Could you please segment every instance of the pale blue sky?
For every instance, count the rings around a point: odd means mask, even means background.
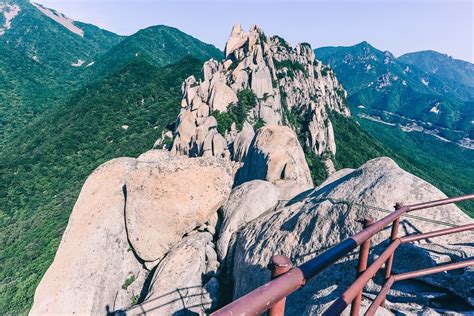
[[[163,24],[175,27],[204,41],[213,44],[222,49],[234,23],[240,22],[246,28],[253,24],[260,25],[268,35],[277,34],[287,39],[293,45],[299,42],[309,42],[313,47],[328,46],[346,46],[355,44],[365,40],[381,50],[389,50],[397,56],[407,52],[430,49],[445,53],[457,58],[474,62],[474,0],[404,0],[400,1],[378,0],[319,0],[293,1],[271,0],[249,1],[210,0],[204,1],[174,0],[35,0],[64,13],[73,19],[94,24],[119,34],[127,35],[152,25]]]

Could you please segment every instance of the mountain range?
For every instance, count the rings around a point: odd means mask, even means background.
[[[469,147],[473,147],[474,124],[472,124],[474,92],[472,88],[472,81],[474,77],[473,64],[453,59],[439,53],[427,52],[410,53],[397,58],[387,51],[383,52],[364,42],[356,45],[348,47],[323,47],[315,50],[316,56],[326,63],[330,65],[349,93],[348,101],[354,111],[382,121],[404,125],[408,129],[421,130]],[[455,73],[462,74],[458,78]]]
[[[474,64],[461,60],[455,59],[445,54],[442,54],[431,50],[404,54],[398,58],[398,60],[405,63],[413,65],[426,72],[451,81],[457,82],[465,86],[474,87]]]
[[[40,113],[60,103],[66,102],[71,93],[77,91],[86,84],[95,81],[119,70],[138,56],[154,66],[162,66],[176,62],[189,55],[202,60],[221,57],[222,53],[212,45],[206,44],[174,28],[163,26],[155,26],[142,30],[131,37],[120,36],[89,24],[74,21],[55,11],[25,0],[6,1],[0,12],[3,17],[9,16],[8,30],[6,20],[4,34],[0,36],[0,48],[3,57],[0,63],[2,78],[0,85],[0,101],[5,105],[1,107],[0,135],[2,135],[0,145],[8,138],[15,126],[30,122]]]
[[[181,85],[192,75],[198,79],[202,74],[202,63],[211,59],[235,61],[233,65],[225,63],[231,73],[238,74],[238,52],[231,58],[218,49],[178,30],[167,26],[152,26],[129,36],[120,36],[89,24],[73,21],[60,13],[25,0],[14,0],[0,3],[0,308],[2,314],[23,314],[30,308],[35,288],[52,261],[75,200],[86,177],[101,163],[119,156],[135,157],[149,148],[168,131],[175,131],[181,121],[176,119],[182,109],[181,89],[193,90],[195,84]],[[323,48],[314,50],[318,61],[306,63],[307,52],[304,44],[294,48],[277,36],[272,38],[276,52],[275,77],[270,85],[262,86],[258,78],[267,75],[255,70],[247,79],[227,79],[235,83],[259,82],[254,90],[263,94],[254,96],[248,91],[246,99],[252,106],[239,101],[231,114],[213,113],[220,124],[219,130],[227,136],[244,128],[244,120],[250,121],[255,129],[273,117],[278,117],[294,130],[303,146],[313,181],[318,185],[329,175],[328,164],[333,164],[334,171],[344,168],[357,168],[368,160],[380,156],[390,156],[404,168],[441,188],[445,193],[455,195],[468,192],[472,187],[474,157],[471,151],[438,139],[416,139],[415,134],[400,132],[407,147],[399,148],[390,125],[378,123],[374,119],[408,128],[414,124],[455,142],[472,137],[472,65],[432,52],[409,53],[397,59],[364,43],[350,48]],[[314,104],[322,104],[321,91],[330,94],[337,107],[351,106],[352,116],[345,115],[343,111],[329,111],[316,117]],[[299,96],[291,91],[295,80],[309,80],[307,104],[298,104]],[[440,148],[451,145],[449,153],[427,160],[421,147]],[[317,139],[310,121],[316,122],[325,135],[323,139]],[[277,96],[286,100],[278,110],[270,101]],[[260,112],[265,107],[275,110],[276,116],[255,114]],[[332,146],[327,141],[332,133],[337,150],[331,151]],[[329,84],[331,88],[313,84],[313,80]],[[257,38],[261,41],[270,41],[263,32]],[[473,215],[472,204],[463,210]],[[270,96],[265,89],[276,93]]]
[[[377,49],[365,41],[354,46],[342,47],[323,47],[315,49],[315,56],[329,65],[348,93],[347,101],[354,118],[365,131],[406,160],[410,166],[415,166],[420,169],[414,173],[434,184],[449,194],[456,195],[472,191],[472,178],[474,174],[473,152],[474,110],[472,95],[474,91],[468,84],[474,79],[473,65],[467,62],[454,59],[445,55],[429,51],[415,52],[395,58],[392,53]],[[460,77],[452,76],[453,72],[462,74]]]
[[[264,283],[269,275],[265,266],[273,253],[284,254],[296,263],[318,254],[359,230],[361,216],[385,217],[397,200],[407,204],[417,200],[427,201],[447,197],[435,187],[401,168],[388,155],[403,163],[403,157],[389,150],[363,131],[353,118],[345,99],[347,94],[330,68],[314,57],[314,52],[308,43],[290,44],[280,36],[268,36],[256,25],[246,31],[238,24],[233,27],[226,45],[223,60],[208,59],[200,71],[185,78],[181,86],[181,101],[176,100],[175,109],[180,109],[175,121],[151,149],[135,158],[125,157],[111,159],[95,169],[85,181],[71,214],[54,259],[36,288],[30,314],[99,314],[105,310],[109,313],[134,315],[153,313],[166,315],[189,314],[206,315]],[[464,290],[467,270],[420,282],[389,297],[384,308],[396,313],[404,313],[411,310],[466,311],[472,308],[469,290]],[[297,304],[289,296],[286,311],[289,315],[318,315],[345,289],[351,278],[345,277],[341,287],[341,276],[355,270],[356,260],[346,255],[327,273],[323,272],[315,281],[307,278],[304,289],[294,294],[301,303]],[[462,249],[465,258],[470,256],[469,237],[467,233],[400,248],[396,260],[397,272],[412,271],[419,261],[424,264],[443,261],[440,256],[451,257]],[[401,222],[403,235],[454,225],[470,224],[472,220],[457,207],[452,206],[412,214]],[[99,106],[99,110],[84,114],[86,122],[111,111]],[[382,235],[373,236],[373,244],[382,246],[390,232],[384,228]],[[428,286],[431,294],[412,297],[407,305],[407,296],[418,293]],[[125,95],[135,95],[133,86]],[[435,299],[441,296],[450,298],[442,301]],[[371,300],[363,297],[365,307]],[[76,135],[65,135],[66,141]],[[118,85],[119,91],[129,87]],[[131,121],[140,120],[142,113]],[[93,139],[101,138],[100,131]]]
[[[52,19],[47,12],[62,17],[60,13],[23,1],[10,1],[0,9],[4,12],[19,11],[0,38],[0,105],[0,175],[1,273],[0,310],[6,314],[25,312],[32,300],[34,288],[54,255],[60,238],[71,209],[85,177],[100,163],[118,155],[136,155],[152,144],[167,125],[173,124],[178,110],[174,105],[179,102],[179,93],[182,80],[190,74],[198,72],[203,61],[213,57],[222,58],[222,52],[213,46],[202,42],[173,28],[162,26],[151,27],[126,38],[84,23]],[[66,28],[71,24],[84,32]]]

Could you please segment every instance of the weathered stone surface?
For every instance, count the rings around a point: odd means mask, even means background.
[[[174,156],[169,151],[151,150],[137,159],[127,158],[116,159],[104,164],[92,173],[84,185],[73,211],[54,260],[37,289],[31,314],[100,314],[106,312],[106,306],[111,311],[128,307],[141,291],[147,272],[142,266],[143,261],[151,263],[144,265],[150,268],[188,233],[200,226],[213,230],[217,220],[217,210],[225,201],[230,193],[232,182],[232,170],[227,160],[215,158],[191,158]],[[202,270],[215,273],[219,265],[214,254],[209,249],[205,254],[210,257],[209,264]]]
[[[216,286],[218,289],[218,283],[216,279],[212,280],[212,284],[204,287],[202,278],[206,273],[207,260],[206,257],[206,249],[212,241],[212,236],[208,233],[204,232],[185,237],[172,248],[164,259],[160,262],[155,271],[151,282],[149,292],[144,302],[126,311],[127,315],[147,314],[148,315],[188,315],[192,314],[205,315],[205,311],[217,303]]]
[[[177,122],[177,128],[175,132],[175,137],[172,150],[175,153],[188,154],[191,149],[191,141],[196,133],[195,121],[196,117],[195,112],[189,111],[182,111],[178,117]]]
[[[234,299],[268,281],[270,272],[265,268],[273,254],[282,254],[289,256],[296,265],[312,258],[326,249],[349,237],[362,228],[357,220],[369,215],[377,221],[388,214],[376,208],[391,209],[396,202],[403,202],[409,204],[445,198],[443,193],[428,183],[402,170],[390,158],[378,158],[370,161],[351,173],[339,172],[339,178],[334,174],[331,181],[313,191],[303,194],[275,212],[264,215],[253,221],[238,233],[233,241],[233,258],[228,253],[228,262],[232,262],[231,272],[235,282]],[[473,278],[472,270],[464,269],[463,272],[439,274],[421,278],[410,283],[402,282],[396,285],[404,289],[394,287],[387,298],[398,310],[408,310],[408,305],[400,302],[412,301],[416,304],[434,308],[436,299],[423,299],[419,292],[426,291],[420,284],[427,284],[434,297],[457,294],[459,300],[438,301],[438,308],[460,308],[459,301],[468,306],[472,304],[473,282],[465,281]],[[319,314],[352,282],[355,275],[356,256],[348,256],[308,283],[294,295],[290,296],[287,301],[287,311],[290,315]],[[473,256],[472,232],[464,232],[411,245],[404,245],[397,250],[393,271],[397,273],[429,267],[439,263],[462,260]],[[454,205],[440,207],[412,212],[417,218],[406,216],[402,219],[400,227],[400,236],[448,228],[439,221],[459,225],[473,221]],[[374,251],[372,257],[380,253],[387,245],[381,243],[387,239],[391,232],[387,229],[373,238]],[[376,279],[367,289],[373,296],[380,287],[382,280]],[[428,218],[423,221],[417,217]]]
[[[263,98],[266,94],[268,95],[273,93],[272,78],[268,67],[262,67],[257,69],[253,74],[252,72],[251,81],[251,87],[254,92],[258,98]],[[263,59],[262,62],[263,64]]]
[[[247,113],[246,124],[254,127],[257,123],[271,125],[288,125],[288,113],[297,113],[306,118],[304,124],[309,132],[304,141],[306,146],[318,155],[328,152],[336,153],[336,146],[332,124],[327,111],[333,111],[349,116],[349,110],[344,102],[346,93],[330,69],[315,59],[314,53],[308,44],[298,44],[294,48],[278,36],[268,37],[256,26],[252,26],[248,32],[243,31],[241,25],[235,25],[226,44],[225,54],[226,58],[222,63],[212,60],[205,63],[199,83],[192,75],[183,83],[182,100],[182,111],[177,121],[172,152],[192,156],[229,156],[229,152],[234,154],[229,157],[235,161],[241,161],[245,155],[245,149],[242,145],[249,135],[249,128],[239,134],[234,130],[222,132],[229,150],[195,150],[203,147],[203,141],[207,139],[206,148],[218,132],[216,128],[201,128],[205,118],[215,111],[227,112],[231,104],[238,103],[237,96],[241,89],[251,89],[256,97],[256,105]]]
[[[214,158],[190,158],[179,156],[175,156],[167,152],[150,151],[138,158],[137,168],[129,173],[126,184],[127,199],[126,218],[129,239],[137,254],[145,261],[154,261],[165,255],[172,245],[179,241],[184,234],[209,221],[212,216],[225,201],[229,194],[232,181],[231,170],[225,160]]]
[[[335,166],[332,160],[330,159],[324,159],[323,162],[327,171],[328,175],[330,175],[336,172]]]
[[[302,149],[294,132],[289,128],[285,126],[273,126],[267,125],[259,130],[252,141],[243,165],[236,175],[235,185],[239,185],[247,181],[258,179],[265,180],[274,184],[280,191],[281,195],[281,199],[288,199],[300,193],[313,187],[309,169]]]
[[[233,189],[226,203],[222,208],[222,216],[223,220],[221,226],[217,243],[217,253],[220,260],[224,259],[227,253],[228,245],[232,235],[247,223],[253,220],[265,212],[275,207],[278,203],[279,191],[275,186],[268,182],[260,180],[254,180],[245,183]]]
[[[222,82],[217,82],[213,87],[211,91],[210,106],[212,110],[216,110],[222,112],[226,112],[229,105],[237,102],[238,100],[236,95],[234,91],[228,86]]]
[[[212,155],[216,157],[225,157],[229,155],[225,138],[221,135],[221,134],[217,133],[213,136],[212,141]]]
[[[245,33],[242,28],[240,24],[235,24],[237,25],[234,25],[229,38],[226,44],[225,50],[225,54],[226,58],[236,50],[244,45],[248,38],[248,34]]]
[[[234,151],[233,160],[236,161],[243,161],[247,155],[248,149],[253,138],[254,138],[255,134],[253,127],[247,122],[245,122],[242,129],[237,135],[234,142]]]
[[[68,224],[53,262],[42,279],[36,290],[30,315],[75,314],[105,314],[107,305],[111,310],[130,306],[132,295],[137,295],[121,288],[125,280],[132,275],[139,280],[131,284],[140,288],[143,282],[145,272],[129,247],[125,226],[124,211],[125,201],[123,192],[126,176],[135,166],[135,159],[127,158],[119,158],[108,162],[97,168],[89,177],[83,187],[70,217]]]

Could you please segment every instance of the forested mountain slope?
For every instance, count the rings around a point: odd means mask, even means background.
[[[356,45],[348,47],[323,47],[315,50],[316,57],[330,65],[349,93],[349,103],[354,111],[362,112],[368,115],[376,117],[388,122],[406,125],[414,125],[453,141],[457,141],[468,137],[472,138],[474,131],[471,102],[474,98],[474,91],[471,87],[456,81],[451,80],[432,72],[427,72],[403,61],[407,58],[396,59],[390,52],[383,52],[364,42]]]
[[[177,114],[181,83],[189,74],[197,73],[202,65],[200,61],[188,58],[176,64],[162,68],[158,68],[138,58],[117,72],[96,83],[87,86],[79,91],[61,108],[47,113],[42,120],[35,122],[16,134],[13,141],[9,142],[0,153],[0,229],[1,233],[0,258],[0,312],[13,314],[26,312],[31,303],[35,287],[52,260],[73,205],[84,180],[91,171],[106,160],[121,156],[135,156],[151,147],[166,126],[173,123]]]
[[[98,60],[90,69],[94,76],[101,76],[109,72],[119,69],[134,59],[139,57],[156,66],[161,66],[179,61],[186,56],[192,56],[203,61],[213,58],[220,60],[223,56],[222,52],[214,46],[203,42],[175,28],[162,25],[158,25],[141,30],[125,39],[102,56]]]
[[[453,58],[445,54],[443,54],[430,50],[422,51],[405,54],[397,58],[399,61],[416,66],[418,68],[424,71],[449,80],[454,81],[466,86],[474,87],[474,64],[469,62]]]

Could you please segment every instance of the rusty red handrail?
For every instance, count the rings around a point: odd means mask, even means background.
[[[433,267],[409,272],[391,276],[384,285],[376,298],[372,303],[367,310],[365,314],[366,316],[370,316],[375,315],[378,308],[383,302],[388,292],[391,288],[394,282],[408,279],[437,273],[466,267],[474,265],[474,259],[464,260],[466,261],[452,263]]]
[[[386,282],[382,290],[388,292],[395,279],[391,274],[391,264],[396,248],[403,242],[413,241],[413,236],[398,238],[398,226],[400,218],[403,214],[413,211],[428,208],[474,199],[474,193],[463,196],[421,203],[408,206],[397,205],[395,211],[347,239],[343,241],[314,258],[294,268],[211,314],[213,316],[236,315],[258,315],[268,310],[277,303],[304,285],[306,281],[312,278],[359,246],[370,240],[372,236],[379,232],[392,222],[391,243],[378,259],[363,272],[354,283],[351,292],[342,296],[326,311],[327,315],[340,313],[352,302],[358,297],[368,280],[375,275],[385,262],[387,262],[386,275]],[[462,231],[457,226],[446,230],[418,235],[419,239],[424,239],[434,237],[433,233],[446,234]],[[472,224],[468,224],[465,230],[473,229]],[[385,297],[383,295],[378,306],[382,304]],[[359,306],[352,307],[358,311]]]
[[[388,264],[388,259],[393,257],[393,255],[398,247],[403,243],[440,236],[452,233],[460,232],[474,229],[474,224],[468,224],[462,226],[441,230],[430,233],[413,235],[402,238],[396,238],[386,249],[354,283],[325,311],[324,315],[338,315],[352,302],[357,295],[361,294],[364,287],[370,279],[372,279],[386,261]],[[386,283],[392,283],[397,281],[424,275],[444,271],[443,269],[452,270],[456,266],[459,268],[464,267],[466,262],[472,262],[473,265],[474,263],[471,259],[466,261],[458,262],[444,266],[439,266],[416,271],[409,272],[398,275],[389,275],[386,279]],[[388,289],[384,288],[385,294],[390,289],[391,285]],[[382,300],[377,307],[383,304],[383,300]],[[394,280],[389,281],[392,277]],[[424,273],[428,271],[430,273]]]

